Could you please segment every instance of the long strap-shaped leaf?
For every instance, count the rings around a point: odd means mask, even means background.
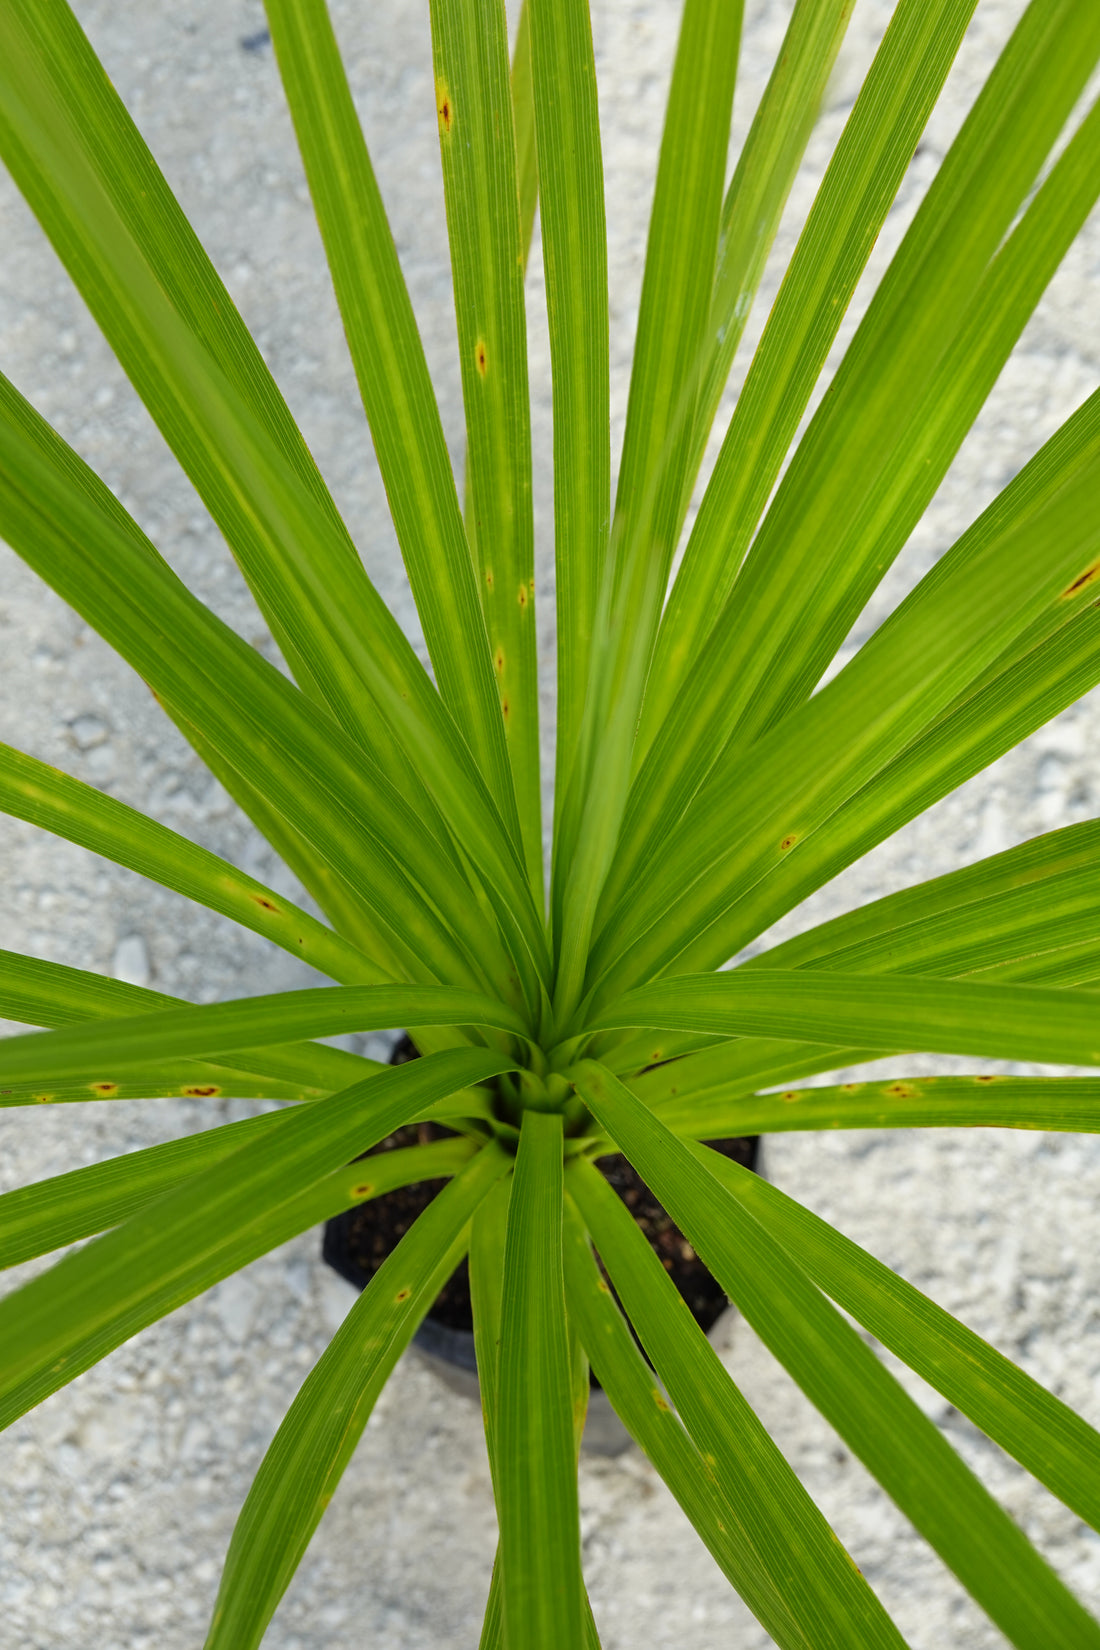
[[[343,983],[379,983],[386,978],[363,953],[295,905],[224,860],[115,799],[9,746],[0,745],[0,810],[56,833],[229,917]]]
[[[1012,1362],[894,1272],[820,1218],[757,1177],[751,1183],[727,1159],[708,1151],[702,1157],[710,1171],[798,1261],[807,1274],[845,1309],[1095,1529],[1100,1528],[1100,1434]]]
[[[652,1461],[730,1582],[752,1605],[778,1644],[804,1646],[808,1644],[778,1587],[743,1534],[714,1468],[692,1442],[661,1391],[594,1260],[585,1228],[571,1197],[565,1205],[564,1256],[568,1309],[578,1324],[583,1343],[602,1386],[632,1436]]]
[[[532,1650],[559,1650],[583,1643],[584,1588],[581,1576],[579,1515],[562,1262],[562,1121],[559,1113],[524,1112],[510,1202],[503,1268],[498,1385],[496,1488],[505,1584],[505,1618],[508,1642]]]
[[[466,735],[501,813],[518,841],[518,823],[485,627],[438,407],[394,243],[324,0],[268,0],[267,9],[276,53],[303,158],[355,369],[394,523],[441,694]]]
[[[276,1112],[246,1119],[107,1160],[0,1195],[0,1267],[7,1268],[118,1224],[163,1194],[279,1124],[284,1113]],[[377,1154],[366,1169],[361,1162],[347,1166],[320,1180],[307,1196],[318,1196],[332,1203],[332,1213],[418,1180],[444,1177],[455,1172],[477,1148],[472,1141],[456,1138]]]
[[[845,572],[830,581],[830,600],[841,600],[850,573],[858,587],[843,610],[845,629],[917,522],[995,380],[1043,290],[1090,211],[1100,187],[1100,107],[1095,106],[981,282],[952,343],[921,397],[907,384],[909,419],[886,464],[862,477],[858,505],[830,527],[837,563]],[[671,824],[688,806],[704,774],[722,763],[714,747],[730,740],[742,744],[812,688],[842,630],[806,653],[807,669],[772,694],[773,673],[763,694],[740,658],[731,629],[736,603],[730,603],[729,618],[717,623],[658,733],[633,789],[615,881],[605,892],[606,901],[628,883],[639,862],[667,837]],[[1034,488],[1038,477],[1051,487],[1054,458],[1068,464],[1071,452],[1095,441],[1095,410],[1087,405],[1045,448],[1011,499]],[[984,514],[988,523],[1012,501],[1005,497]],[[707,728],[711,744],[704,750],[696,729]]]
[[[609,366],[606,222],[591,23],[586,0],[528,0],[542,219],[542,236],[553,381],[554,499],[558,682],[555,811],[559,816],[580,739],[599,588],[606,559],[610,496]]]
[[[851,506],[905,450],[907,426],[972,302],[988,261],[996,251],[1100,55],[1100,18],[1089,0],[1034,0],[984,87],[878,292],[827,398],[791,464],[722,619],[735,641],[739,668],[752,676],[751,722],[758,727],[780,708],[805,674],[811,687],[899,546],[880,552],[873,530]],[[726,590],[747,539],[741,531],[727,572],[720,556],[737,516],[711,538],[709,524],[700,525],[695,542],[706,536],[719,554],[720,585],[703,576],[694,607],[709,630],[708,614]],[[775,469],[747,517],[750,532],[774,479]],[[668,692],[675,694],[684,681],[682,663]]]
[[[4,1081],[46,1082],[83,1077],[88,1069],[118,1069],[147,1060],[211,1056],[243,1048],[296,1041],[300,1038],[406,1026],[449,1024],[485,1025],[523,1035],[523,1021],[502,1005],[477,994],[440,987],[387,985],[372,987],[336,987],[280,993],[138,1015],[129,1019],[29,1034],[4,1040],[0,1048],[0,1077]]]
[[[791,188],[823,100],[831,73],[853,11],[849,0],[797,0],[784,40],[742,149],[723,206],[719,235],[717,265],[707,333],[708,355],[700,375],[692,453],[685,480],[685,493],[690,494],[717,409]]]
[[[959,46],[977,0],[902,0],[894,14],[833,156],[780,291],[738,403],[665,614],[640,728],[636,765],[645,754],[659,726],[693,672],[691,666],[730,591],[736,572],[868,257]]]
[[[574,1160],[565,1178],[613,1285],[680,1418],[706,1464],[739,1560],[738,1592],[784,1650],[871,1650],[899,1650],[905,1643],[848,1554],[728,1374],[628,1210],[597,1171],[585,1160]]]
[[[237,771],[272,801],[352,885],[361,887],[411,970],[423,974],[432,955],[450,955],[461,972],[456,952],[480,929],[487,958],[495,951],[505,980],[513,972],[472,892],[435,836],[363,751],[351,748],[338,726],[188,592],[101,483],[6,382],[0,382],[0,525],[12,546],[114,645],[168,703],[181,706]],[[540,924],[521,881],[517,920],[526,912],[532,944],[546,948]],[[495,853],[493,838],[473,827],[472,847]],[[501,861],[497,886],[505,903],[510,873]],[[435,912],[452,913],[451,937]]]
[[[141,1329],[314,1221],[312,1208],[303,1215],[300,1194],[410,1119],[424,1107],[466,1085],[498,1074],[509,1063],[501,1057],[473,1049],[448,1051],[384,1071],[325,1100],[287,1113],[264,1137],[235,1152],[0,1301],[0,1426],[5,1426]]]
[[[744,962],[744,970],[791,968],[882,974],[927,974],[968,979],[976,983],[1086,984],[1100,971],[1100,944],[1096,937],[1100,887],[1095,868],[1098,830],[1090,821],[1050,834],[943,877],[885,897]],[[736,1098],[770,1082],[790,1084],[810,1072],[855,1064],[872,1056],[872,1051],[839,1047],[815,1053],[813,1045],[749,1038],[692,1053],[689,1032],[662,1038],[654,1035],[598,1039],[592,1049],[619,1075],[664,1061],[661,1069],[640,1074],[630,1086],[651,1105],[688,1097],[703,1110],[716,1099],[737,1106]]]
[[[1056,922],[1064,944],[1097,928],[1094,905],[1100,904],[1100,820],[1087,820],[1041,835],[976,863],[898,891],[817,926],[763,953],[764,966],[850,968],[863,972],[900,967],[906,972],[943,971],[948,960],[953,972],[986,966],[1002,956],[998,942],[1019,943],[1017,935],[1026,941],[1029,955],[1042,948],[1032,940],[1045,932],[1046,922]],[[747,967],[761,966],[754,958]]]
[[[27,1025],[53,1027],[188,1007],[180,999],[68,966],[0,950],[0,1015]],[[229,1065],[196,1062],[190,1071],[176,1062],[175,1079],[194,1094],[269,1093],[267,1086],[232,1088],[234,1081],[243,1072],[275,1079],[274,1098],[310,1098],[345,1087],[382,1068],[374,1061],[324,1044],[285,1045],[270,1050],[238,1049]],[[104,1072],[100,1096],[114,1098],[121,1086],[107,1080]],[[284,1085],[291,1085],[288,1095],[281,1092]]]
[[[584,1065],[575,1072],[578,1089],[766,1344],[1018,1650],[1048,1650],[1052,1642],[1068,1650],[1100,1645],[1100,1624],[1086,1613],[858,1334],[823,1297],[794,1260],[689,1148],[654,1119],[627,1090],[599,1066]]]
[[[538,909],[543,903],[530,421],[519,204],[505,15],[501,0],[431,0],[431,16],[436,97],[467,430],[467,523],[474,545],[499,701],[513,774],[528,875]]]
[[[590,1023],[589,1030],[622,1025],[657,1025],[736,1036],[784,1037],[891,1050],[906,1048],[995,1058],[1100,1066],[1100,1004],[1092,992],[1011,985],[987,985],[898,975],[830,974],[820,970],[738,969],[726,973],[669,977],[632,990]]]
[[[309,843],[262,794],[232,767],[177,707],[161,705],[202,761],[315,900],[338,933],[371,958],[377,968],[393,980],[412,977],[359,891],[313,852]]]
[[[659,159],[608,562],[601,592],[582,734],[557,822],[551,903],[558,960],[554,1009],[560,1021],[569,1018],[580,995],[597,900],[609,866],[627,797],[636,722],[678,527],[684,461],[691,445],[697,384],[711,296],[742,11],[741,0],[685,0]]]
[[[62,0],[50,0],[47,6],[8,8],[0,25],[0,145],[8,134],[8,157],[120,356],[166,429],[239,556],[293,661],[304,661],[338,717],[348,718],[381,769],[399,786],[407,781],[411,759],[431,793],[433,810],[456,822],[491,891],[496,885],[525,887],[515,853],[465,742],[403,634],[365,575],[331,505],[322,507],[237,379],[232,349],[225,364],[176,292],[202,258],[192,238],[178,242],[178,212],[129,119]],[[527,899],[528,945],[537,930],[535,903]]]
[[[862,787],[816,831],[801,842],[731,908],[722,943],[730,940],[730,955],[835,874],[1077,700],[1100,680],[1100,610],[1088,603],[1042,646],[1017,660],[972,697],[963,696],[917,740]]]
[[[731,759],[684,831],[677,860],[604,932],[591,960],[594,980],[630,934],[640,940],[613,971],[616,980],[645,978],[678,955],[683,969],[713,965],[728,956],[721,916],[737,899],[931,723],[1031,625],[1043,617],[1087,606],[1092,564],[1100,550],[1100,478],[1094,466],[1081,462],[1053,497],[969,533],[831,683],[752,749],[752,781],[746,780],[742,760]],[[731,842],[728,811],[735,794],[740,810],[738,829]],[[645,933],[659,917],[660,932]]]
[[[349,1461],[385,1381],[461,1255],[469,1220],[495,1180],[508,1170],[511,1160],[499,1146],[490,1145],[477,1154],[419,1216],[364,1290],[297,1395],[264,1458],[234,1529],[205,1650],[254,1650],[293,1575]]]
[[[693,1138],[718,1139],[759,1132],[845,1128],[1004,1127],[1067,1132],[1100,1132],[1100,1080],[1084,1078],[1008,1078],[980,1074],[975,1076],[902,1078],[729,1097],[720,1087],[664,1102],[654,1108],[662,1121],[677,1134]]]
[[[280,422],[272,430],[253,395],[236,383],[239,353],[229,355],[228,371],[177,292],[205,260],[179,224],[176,206],[63,1],[7,7],[0,27],[0,143],[6,160],[132,380],[232,546],[292,665],[301,667],[339,719],[386,765],[376,703],[402,743],[411,737],[435,746],[436,778],[456,769],[454,752],[466,749],[406,639],[369,581],[331,504],[324,508],[296,465],[287,466]],[[220,284],[206,276],[203,297],[216,302]]]

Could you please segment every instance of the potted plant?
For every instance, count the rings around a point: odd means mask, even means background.
[[[138,391],[225,536],[281,650],[289,679],[185,589],[114,496],[6,380],[0,387],[0,533],[116,649],[317,901],[327,922],[120,802],[11,749],[0,761],[0,805],[224,913],[304,960],[337,985],[195,1006],[8,952],[0,960],[0,1013],[43,1030],[4,1042],[0,1094],[6,1105],[184,1093],[286,1101],[280,1109],[3,1196],[0,1253],[9,1263],[94,1238],[0,1302],[0,1415],[9,1423],[137,1331],[285,1239],[386,1188],[439,1177],[449,1182],[384,1263],[295,1397],[240,1513],[207,1639],[209,1650],[258,1644],[387,1379],[445,1277],[468,1254],[483,1409],[501,1532],[481,1643],[522,1648],[596,1643],[581,1572],[576,1473],[589,1364],[728,1578],[779,1646],[901,1645],[897,1629],[705,1341],[637,1227],[594,1165],[613,1148],[625,1154],[762,1339],[1012,1644],[1100,1646],[1097,1624],[850,1324],[853,1317],[1095,1529],[1100,1508],[1100,1436],[1038,1383],[814,1214],[699,1142],[753,1131],[947,1125],[1095,1130],[1100,1113],[1094,1078],[953,1076],[800,1088],[801,1080],[900,1050],[1097,1067],[1095,826],[1087,821],[877,901],[724,968],[809,893],[1100,680],[1100,398],[1087,399],[835,676],[821,679],[929,500],[1100,187],[1100,108],[1071,120],[1100,52],[1094,0],[1031,0],[938,172],[822,401],[794,443],[840,321],[973,12],[972,0],[900,0],[805,224],[672,577],[704,446],[773,234],[848,17],[848,0],[801,0],[727,190],[723,190],[741,11],[727,0],[686,0],[664,126],[615,505],[611,508],[606,242],[592,38],[584,0],[527,0],[511,68],[500,0],[432,0],[433,60],[468,442],[461,506],[416,325],[323,0],[268,0],[269,23],[435,681],[376,593],[261,357],[63,0],[14,0],[0,12],[0,150]],[[523,267],[538,194],[553,374],[558,725],[551,876],[544,895]],[[389,1070],[314,1039],[406,1025],[424,1057]],[[361,1159],[398,1126],[441,1120],[449,1137]]]

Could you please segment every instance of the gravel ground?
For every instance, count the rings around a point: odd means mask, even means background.
[[[281,1248],[138,1337],[9,1431],[0,1443],[0,1646],[7,1650],[191,1650],[200,1645],[235,1514],[283,1412],[352,1300],[351,1290],[321,1266],[313,1232]],[[172,8],[122,0],[80,0],[77,11],[258,338],[382,592],[417,635],[257,0],[182,0]],[[863,1242],[1100,1425],[1100,1139],[977,1132],[780,1136],[766,1150],[770,1177]],[[479,1416],[411,1355],[395,1374],[265,1642],[274,1650],[468,1650],[476,1644],[495,1534]],[[0,547],[0,736],[134,804],[288,892],[294,886],[127,669],[11,555]],[[8,374],[105,478],[200,597],[259,646],[269,646],[261,620],[220,541],[7,180],[0,183],[0,361]],[[67,844],[0,818],[4,945],[202,1000],[304,984],[305,972],[257,938]],[[337,3],[335,12],[458,461],[462,431],[424,5]],[[755,1649],[768,1641],[724,1584],[645,1461],[636,1453],[584,1463],[581,1490],[586,1571],[605,1650],[634,1646]],[[858,641],[1098,381],[1100,226],[1095,216],[1052,286],[938,498],[852,637]],[[740,1323],[726,1345],[727,1363],[915,1648],[976,1650],[1002,1641]],[[1091,696],[810,901],[798,925],[1098,811],[1098,700]],[[621,432],[650,190],[678,9],[673,0],[596,1],[595,28],[607,148],[616,439]],[[244,1114],[244,1105],[160,1101],[5,1116],[0,1185],[14,1185]],[[1100,1610],[1100,1541],[919,1382],[909,1381],[922,1403],[1083,1599]],[[986,0],[873,256],[881,272],[992,57],[1022,6]],[[788,252],[890,6],[862,0],[779,249]],[[741,133],[781,36],[787,5],[749,0]],[[548,360],[538,282],[530,305],[536,455],[550,449]],[[550,662],[549,478],[539,473],[542,622]],[[867,299],[863,284],[843,336]]]

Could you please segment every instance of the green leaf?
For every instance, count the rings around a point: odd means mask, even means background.
[[[632,990],[589,1024],[589,1031],[625,1025],[659,1025],[725,1034],[783,1038],[884,1049],[915,1049],[1002,1059],[1100,1066],[1100,1005],[1092,992],[1011,985],[987,985],[899,975],[843,974],[834,976],[823,971],[740,968],[726,973],[672,977]]]
[[[511,76],[511,87],[516,149],[516,165],[518,189],[521,251],[525,270],[528,260],[539,193],[538,164],[530,38],[530,17],[528,0],[523,0],[516,30]]]
[[[818,1290],[787,1251],[708,1168],[711,1155],[680,1142],[607,1072],[587,1062],[574,1072],[578,1090],[764,1342],[986,1612],[1019,1650],[1048,1650],[1051,1642],[1083,1649],[1100,1644],[1100,1623],[1089,1617],[864,1341]],[[751,1178],[750,1172],[731,1163],[727,1184]]]
[[[731,954],[843,868],[1069,706],[1100,681],[1100,611],[1093,602],[1083,608],[1042,645],[1011,661],[973,696],[961,695],[943,716],[860,789],[741,898],[730,913]]]
[[[273,994],[141,1014],[129,1019],[28,1034],[0,1042],[0,1082],[45,1082],[84,1077],[89,1070],[118,1069],[145,1061],[219,1054],[270,1042],[277,1045],[302,1038],[416,1025],[457,1024],[495,1026],[523,1036],[523,1021],[502,1005],[476,994],[440,987],[380,986],[376,987],[335,987]]]
[[[472,1224],[469,1257],[469,1271],[475,1354],[484,1427],[490,1467],[496,1482],[498,1404],[502,1285],[509,1202],[512,1188],[512,1177],[497,1184],[479,1207]],[[502,1572],[502,1562],[498,1552],[493,1573]]]
[[[286,1112],[266,1134],[175,1189],[0,1301],[0,1426],[5,1426],[137,1332],[219,1280],[314,1222],[314,1209],[303,1193],[430,1105],[466,1085],[508,1070],[507,1059],[471,1049],[449,1051],[385,1070],[322,1101]]]
[[[479,1642],[479,1650],[506,1650],[505,1637],[503,1590],[503,1572],[499,1544],[493,1566],[488,1597]]]
[[[723,206],[719,233],[717,265],[707,333],[709,353],[700,376],[692,452],[684,488],[690,491],[794,178],[821,107],[827,84],[851,16],[850,0],[796,0],[783,44],[744,143]]]
[[[494,1181],[510,1167],[511,1159],[498,1145],[488,1145],[429,1204],[374,1275],[298,1393],[263,1460],[234,1529],[205,1650],[254,1650],[292,1577],[348,1463],[385,1381],[464,1250],[469,1220]]]
[[[1094,1529],[1100,1529],[1100,1434],[1018,1367],[890,1269],[832,1227],[764,1181],[727,1173],[726,1158],[705,1152],[706,1166],[773,1237],[793,1254],[810,1277],[844,1309],[934,1387]]]
[[[764,1573],[714,1470],[690,1439],[653,1376],[593,1258],[586,1231],[571,1197],[565,1204],[564,1257],[568,1310],[578,1324],[582,1340],[599,1380],[624,1424],[660,1473],[731,1584],[747,1598],[757,1598],[766,1625],[780,1644],[806,1645],[806,1640],[785,1606],[780,1588]]]
[[[486,632],[438,407],[405,282],[324,0],[266,0],[274,46],[302,154],[355,369],[397,535],[441,695],[468,740],[501,814],[518,845],[518,822]]]
[[[610,445],[607,250],[602,161],[591,25],[587,0],[527,0],[523,15],[530,18],[535,124],[542,211],[542,237],[553,381],[555,563],[557,611],[557,701],[556,815],[560,815],[581,730],[600,583],[606,562],[610,497]]]
[[[736,656],[727,680],[738,684],[735,710],[743,737],[756,732],[809,693],[932,494],[1083,215],[1096,191],[1095,137],[1081,131],[1048,180],[1013,238],[1015,250],[1002,249],[996,263],[1011,271],[1004,286],[989,268],[1100,55],[1100,18],[1089,0],[1033,0],[976,101],[876,295],[829,392],[784,478],[716,629]],[[693,563],[709,545],[711,576],[700,579],[694,609],[709,631],[775,479],[817,370],[805,379],[754,492],[720,514],[701,511]],[[900,530],[882,500],[915,487],[917,494]],[[747,452],[730,444],[729,477],[710,489],[716,498],[746,470]],[[1065,240],[1047,247],[1049,210],[1066,213]],[[763,435],[749,400],[744,415],[747,446]],[[963,4],[945,41],[957,41],[969,4]],[[913,8],[920,22],[930,22],[932,7]],[[684,684],[682,657],[669,693]],[[908,452],[917,431],[921,453]]]
[[[867,260],[949,70],[977,0],[903,0],[896,9],[834,153],[791,262],[734,413],[665,614],[643,712],[635,765],[645,756],[660,725],[695,676],[699,652],[730,592],[745,552]]]
[[[256,827],[321,908],[337,932],[372,959],[377,969],[392,979],[408,978],[406,968],[358,891],[315,854],[306,839],[237,772],[177,708],[162,703],[162,707],[209,770]]]
[[[951,1077],[906,1077],[763,1094],[737,1093],[719,1087],[673,1099],[657,1107],[661,1120],[677,1134],[716,1139],[739,1134],[845,1128],[1006,1127],[1065,1132],[1100,1132],[1100,1080],[1063,1078],[1015,1078],[981,1075]]]
[[[0,950],[0,1015],[30,1025],[51,1027],[104,1018],[118,1019],[159,1010],[191,1009],[178,998],[59,964]],[[246,1074],[250,1084],[254,1075],[273,1079],[279,1091],[271,1097],[282,1098],[282,1086],[290,1085],[289,1098],[305,1098],[342,1088],[381,1068],[376,1062],[340,1049],[314,1044],[288,1045],[266,1050],[242,1049],[235,1051],[231,1066],[196,1061],[191,1068],[175,1065],[175,1076],[181,1085],[214,1094],[230,1092],[230,1085]],[[267,1086],[231,1092],[266,1094]],[[156,1060],[152,1070],[164,1072],[164,1064]]]
[[[495,0],[431,0],[431,16],[436,97],[467,432],[468,523],[475,551],[499,703],[513,775],[529,883],[539,912],[544,902],[538,743],[538,712],[530,426],[522,249],[514,131],[504,8]]]
[[[736,901],[913,740],[1035,622],[1087,605],[1093,566],[1100,551],[1100,470],[1080,458],[1059,490],[1035,503],[1020,499],[1016,509],[976,523],[834,680],[747,751],[732,752],[678,840],[678,852],[608,924],[592,953],[591,979],[606,971],[600,997],[676,962],[679,971],[715,966],[733,953],[724,916]],[[637,941],[608,972],[606,963],[626,946],[629,936]],[[738,828],[731,838],[728,818],[736,797]]]
[[[612,857],[628,793],[631,753],[653,639],[678,531],[684,461],[691,447],[697,386],[711,297],[741,21],[742,0],[685,0],[662,141],[646,257],[609,556],[594,631],[591,674],[579,747],[558,823],[551,902],[559,957],[553,1006],[560,1022],[569,1019],[580,995],[597,900]]]
[[[753,560],[702,650],[676,629],[671,600],[667,620],[681,662],[691,657],[691,675],[656,664],[653,676],[666,687],[659,708],[668,712],[634,788],[627,837],[607,900],[630,881],[639,860],[664,839],[731,738],[740,747],[808,696],[833,652],[929,502],[1047,284],[1095,201],[1100,184],[1100,106],[1080,127],[1011,236],[980,281],[930,381],[903,371],[885,394],[891,419],[903,421],[880,463],[848,471],[857,437],[851,428],[822,483],[832,501],[825,513],[827,530],[815,526],[798,557],[784,559],[797,533],[788,512],[777,547],[758,552],[766,562]],[[791,630],[793,610],[802,610],[806,580],[823,580],[814,601],[815,623]],[[860,508],[840,509],[832,489],[838,472]],[[751,473],[743,453],[734,465],[732,486]],[[698,616],[708,623],[715,597],[704,592]],[[781,635],[778,663],[771,659],[769,637]],[[893,342],[883,348],[889,374],[897,351]],[[938,309],[930,325],[937,331],[947,325]],[[880,419],[875,439],[884,438],[889,424]],[[697,530],[702,535],[709,519],[701,509]]]
[[[180,707],[234,768],[259,790],[341,875],[368,899],[410,972],[424,974],[424,957],[449,954],[460,976],[494,957],[503,987],[514,992],[513,967],[451,853],[405,798],[324,713],[185,590],[105,487],[4,380],[0,379],[0,526],[12,546],[134,666],[159,696]],[[478,961],[460,962],[457,955],[479,929]],[[493,853],[492,837],[476,827],[466,843]],[[502,867],[497,885],[507,889],[508,877]],[[545,939],[536,918],[534,931],[545,950]]]
[[[151,414],[222,530],[291,664],[347,728],[385,765],[374,700],[401,738],[442,726],[428,679],[403,633],[371,585],[335,509],[305,471],[306,454],[287,464],[289,416],[271,412],[277,396],[239,322],[212,329],[198,321],[195,311],[229,301],[91,49],[62,0],[8,7],[0,24],[0,151]]]
[[[7,1267],[115,1226],[169,1190],[276,1126],[285,1113],[278,1112],[245,1119],[98,1163],[0,1195],[0,1267]],[[328,1210],[321,1218],[411,1182],[453,1174],[476,1148],[464,1139],[446,1139],[421,1146],[384,1152],[371,1160],[369,1169],[358,1163],[341,1168],[318,1182],[306,1196]]]
[[[577,1158],[567,1169],[567,1183],[620,1299],[707,1470],[703,1485],[720,1499],[741,1596],[783,1650],[864,1650],[873,1646],[898,1650],[904,1643],[875,1595],[729,1376],[626,1207],[591,1164]]]
[[[417,816],[444,817],[456,827],[493,900],[498,889],[513,889],[516,921],[534,958],[546,953],[541,922],[514,851],[464,740],[402,631],[371,584],[333,507],[289,464],[279,423],[268,424],[268,395],[257,406],[235,367],[243,345],[236,331],[223,357],[220,334],[207,335],[181,288],[195,280],[199,307],[218,304],[221,290],[133,125],[62,0],[7,9],[0,24],[0,148],[121,360],[234,549],[283,650],[399,792],[413,784],[423,799],[410,810],[410,840],[417,839]],[[165,696],[187,706],[189,696]]]
[[[502,1282],[496,1468],[496,1489],[505,1580],[505,1617],[508,1641],[527,1650],[556,1650],[581,1642],[584,1596],[580,1560],[580,1534],[562,1262],[562,1121],[559,1113],[524,1111],[509,1209]]]
[[[324,973],[344,983],[378,983],[384,977],[365,955],[294,904],[215,855],[119,801],[9,746],[0,745],[0,811],[30,822],[104,856],[226,916],[269,939]]]

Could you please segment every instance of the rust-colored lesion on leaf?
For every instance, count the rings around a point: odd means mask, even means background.
[[[356,1186],[351,1189],[351,1196],[358,1198],[367,1198],[372,1194],[375,1189],[373,1183],[363,1183]]]
[[[488,367],[488,360],[486,347],[484,339],[479,337],[475,346],[475,362],[478,373],[483,379],[487,375]]]
[[[920,1091],[915,1085],[898,1081],[887,1086],[884,1090],[885,1094],[895,1099],[907,1099],[916,1097]]]
[[[1100,578],[1100,558],[1092,563],[1074,580],[1061,592],[1060,600],[1070,599],[1082,590]]]
[[[112,1097],[118,1093],[119,1086],[117,1083],[108,1081],[99,1081],[90,1085],[92,1091],[100,1098]]]
[[[403,1304],[411,1297],[411,1288],[405,1287],[397,1292],[395,1298],[395,1302],[399,1304]]]
[[[254,903],[263,909],[274,914],[279,914],[279,907],[271,900],[265,896],[257,894],[251,894],[250,897]]]
[[[788,852],[799,840],[799,834],[793,831],[782,838],[779,845],[782,852]]]
[[[221,1095],[221,1089],[215,1085],[190,1085],[183,1088],[181,1092],[184,1097],[215,1097]]]
[[[437,112],[441,136],[449,137],[452,129],[454,114],[453,100],[447,85],[443,78],[436,81],[436,98]]]

